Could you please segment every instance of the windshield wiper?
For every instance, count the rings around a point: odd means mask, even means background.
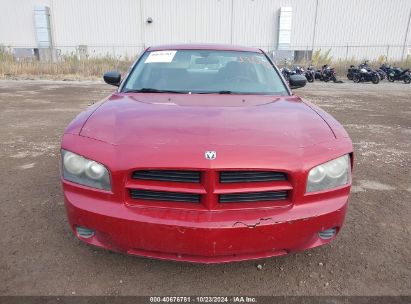
[[[123,93],[175,93],[182,94],[186,94],[188,93],[183,91],[165,90],[150,88],[142,88],[140,89],[131,89],[123,91]]]
[[[223,90],[221,91],[200,92],[194,92],[197,94],[225,94],[242,95],[264,95],[267,93],[251,92],[239,92],[227,90]]]
[[[226,90],[221,90],[223,91],[217,91],[203,92],[199,92],[197,93],[196,91],[196,94],[238,94],[232,91]]]
[[[221,90],[223,91],[218,91],[217,94],[236,94],[234,92],[227,90]]]

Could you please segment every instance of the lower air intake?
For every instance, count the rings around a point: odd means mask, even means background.
[[[223,194],[219,196],[219,202],[222,203],[248,202],[273,201],[282,200],[288,199],[287,198],[287,192],[286,190],[284,191],[273,191],[255,192],[243,193],[227,194]]]
[[[259,182],[264,182],[283,181],[287,180],[287,176],[284,172],[266,171],[220,171],[220,183],[236,183]]]
[[[134,199],[146,200],[163,201],[177,202],[181,202],[200,203],[200,195],[198,194],[184,193],[176,192],[154,191],[149,190],[131,189],[130,192],[130,196]]]
[[[177,182],[196,183],[200,183],[200,171],[186,171],[180,170],[182,171],[174,170],[138,170],[133,172],[132,177],[134,179],[148,180],[157,181]]]

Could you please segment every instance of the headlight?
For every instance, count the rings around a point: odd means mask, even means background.
[[[83,185],[89,186],[95,188],[106,190],[111,190],[111,186],[109,173],[107,168],[103,165],[97,162],[90,160],[72,152],[61,149],[62,163],[62,170],[63,178],[69,181]]]
[[[345,155],[338,158],[325,163],[315,167],[310,170],[308,175],[307,182],[306,192],[312,192],[332,188],[340,186],[348,183],[350,178],[350,164],[348,155]]]

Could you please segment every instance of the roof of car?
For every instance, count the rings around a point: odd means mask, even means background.
[[[232,45],[224,44],[171,44],[167,45],[150,46],[147,50],[150,51],[173,50],[214,50],[231,51],[254,52],[261,53],[261,50],[257,48]]]

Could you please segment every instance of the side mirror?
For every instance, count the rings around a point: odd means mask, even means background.
[[[289,82],[290,87],[291,89],[295,89],[303,87],[306,85],[307,81],[306,77],[302,75],[294,74],[295,75],[290,75]]]
[[[116,86],[119,86],[121,81],[121,75],[119,72],[115,71],[108,71],[110,72],[106,72],[103,77],[104,81],[108,84]]]

